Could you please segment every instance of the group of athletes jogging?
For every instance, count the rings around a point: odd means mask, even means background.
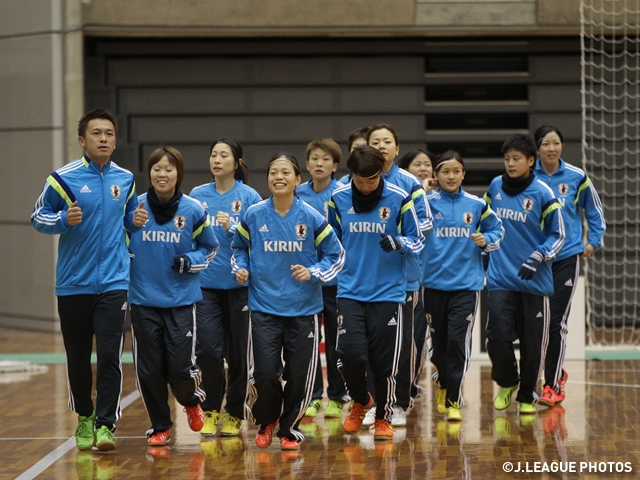
[[[254,444],[266,449],[276,433],[282,450],[298,450],[305,437],[298,426],[305,416],[343,419],[343,431],[350,435],[370,426],[376,440],[391,440],[396,428],[405,427],[414,399],[424,394],[418,382],[428,357],[434,366],[437,411],[451,423],[463,420],[462,384],[470,362],[472,334],[481,290],[488,288],[486,346],[492,365],[491,376],[500,388],[493,405],[498,410],[509,408],[515,391],[520,415],[536,414],[536,403],[551,407],[564,400],[567,373],[564,369],[568,315],[579,272],[579,257],[590,257],[601,244],[606,222],[598,196],[586,173],[562,159],[563,138],[559,129],[546,123],[531,136],[519,134],[508,137],[503,146],[505,173],[493,179],[483,199],[462,190],[465,168],[462,156],[452,149],[438,155],[415,149],[398,158],[400,143],[392,125],[380,124],[353,131],[348,140],[347,177],[334,179],[343,157],[339,145],[329,137],[312,140],[306,148],[306,168],[311,178],[304,184],[299,160],[285,151],[273,154],[266,169],[270,198],[264,199],[247,184],[248,170],[239,141],[224,137],[212,143],[208,162],[213,180],[184,194],[180,187],[184,177],[184,160],[179,150],[168,146],[154,150],[146,163],[150,189],[137,197],[133,175],[110,160],[116,145],[117,121],[108,110],[96,109],[81,117],[77,133],[85,155],[50,174],[30,218],[37,231],[60,235],[56,275],[56,297],[67,361],[70,408],[79,415],[75,441],[78,449],[116,449],[115,425],[120,416],[125,313],[130,312],[136,382],[152,424],[146,433],[149,448],[170,443],[172,423],[168,389],[185,410],[190,428],[204,436],[239,436],[245,419],[260,425]],[[96,404],[92,400],[91,350],[95,335],[97,355]],[[326,352],[327,406],[319,350],[323,323]],[[590,228],[583,241],[582,214]],[[519,362],[513,347],[518,340]],[[544,389],[535,391],[541,377]]]

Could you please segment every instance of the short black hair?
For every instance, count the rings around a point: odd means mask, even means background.
[[[502,146],[502,153],[505,154],[510,150],[515,150],[524,154],[527,158],[532,157],[535,159],[537,154],[537,150],[536,145],[533,139],[530,135],[520,134],[514,134],[507,139]]]
[[[347,168],[355,175],[365,178],[373,178],[382,173],[385,163],[385,158],[376,148],[366,145],[359,145],[351,153],[347,162]]]
[[[102,108],[98,108],[88,112],[82,116],[78,123],[78,136],[84,138],[86,134],[86,130],[89,122],[95,119],[102,119],[110,121],[113,124],[116,135],[117,133],[118,127],[116,118],[111,112],[106,109]]]
[[[349,135],[347,140],[348,144],[347,149],[350,153],[352,145],[358,138],[363,138],[366,142],[369,129],[369,127],[359,127],[361,128],[354,129]]]

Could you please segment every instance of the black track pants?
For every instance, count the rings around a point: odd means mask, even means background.
[[[97,368],[96,383],[96,429],[106,425],[110,430],[115,430],[115,422],[121,417],[122,370],[121,357],[124,340],[124,325],[127,306],[127,291],[120,290],[94,295],[58,296],[58,308],[60,323],[67,359],[67,373],[69,392],[69,407],[81,416],[91,416],[94,410],[92,398],[92,377],[91,357],[94,334],[96,341]]]
[[[131,305],[131,316],[133,339],[133,349],[138,385],[152,424],[151,433],[170,429],[173,425],[170,413],[167,384],[169,384],[172,392],[178,403],[186,407],[195,406],[205,400],[205,394],[201,386],[201,373],[195,362],[195,350],[197,334],[195,316],[195,305],[191,305],[173,308],[157,308]]]
[[[396,384],[402,341],[402,304],[388,302],[372,303],[361,302],[341,297],[338,301],[339,318],[338,323],[339,332],[337,350],[339,361],[338,365],[346,383],[349,394],[354,401],[363,404],[368,402],[368,396],[366,372],[367,361],[369,361],[374,378],[375,386],[376,418],[390,421],[393,412],[392,408],[396,402]]]

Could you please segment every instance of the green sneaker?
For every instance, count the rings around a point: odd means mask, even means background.
[[[201,436],[208,437],[215,436],[217,431],[217,426],[219,422],[220,418],[220,413],[215,410],[211,411],[204,411],[204,423],[202,428],[200,431]]]
[[[535,404],[531,403],[520,403],[520,407],[519,412],[522,414],[535,414],[537,410]]]
[[[94,444],[94,424],[96,416],[95,410],[90,417],[78,416],[78,425],[75,434],[76,447],[80,450],[84,450],[91,449]]]
[[[344,404],[342,402],[334,400],[330,400],[324,415],[325,418],[342,418]]]
[[[223,425],[220,432],[220,436],[238,436],[240,432],[242,425],[242,420],[230,414],[226,413],[223,417]]]
[[[445,414],[447,413],[447,409],[445,404],[446,402],[446,389],[438,389],[436,393],[436,406],[438,413]]]
[[[510,387],[502,387],[497,395],[494,400],[494,408],[498,410],[503,410],[510,406],[511,400],[512,393],[517,389],[517,385]]]
[[[317,400],[312,400],[305,412],[305,416],[308,417],[315,417],[318,413],[322,411],[323,409],[322,401],[319,399],[315,399]]]
[[[115,450],[117,441],[115,437],[108,427],[103,425],[95,433],[95,444],[98,450],[104,451]]]

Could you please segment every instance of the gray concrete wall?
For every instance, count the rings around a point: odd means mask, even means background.
[[[88,32],[100,35],[185,35],[189,36],[208,35],[239,36],[255,34],[274,35],[374,34],[443,36],[478,35],[566,34],[579,33],[579,0],[344,0],[340,1],[286,0],[189,0],[84,0],[82,4],[82,16]]]
[[[0,109],[3,113],[0,117],[0,147],[5,159],[0,184],[0,241],[3,248],[0,282],[0,324],[35,329],[53,330],[57,329],[55,299],[53,291],[56,239],[38,233],[30,226],[30,214],[47,175],[54,169],[62,165],[64,157],[64,46],[62,1],[58,0],[12,0],[3,2],[0,20]]]

